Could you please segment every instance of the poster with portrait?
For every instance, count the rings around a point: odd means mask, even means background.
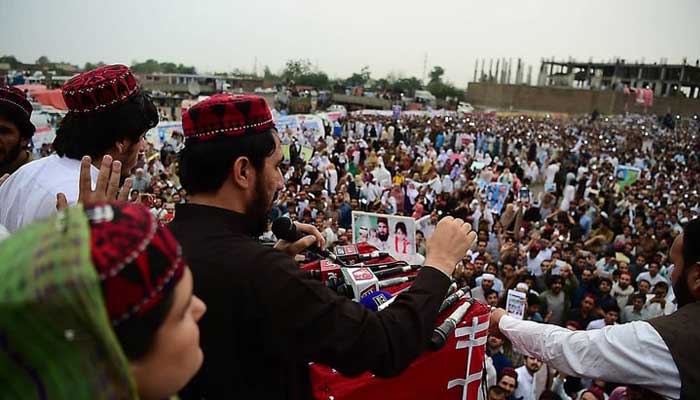
[[[301,146],[300,156],[305,163],[308,163],[311,159],[313,155],[314,151],[312,147],[308,146]]]
[[[387,251],[392,257],[409,262],[413,262],[416,253],[415,232],[415,219],[407,217],[352,211],[352,221],[353,243],[357,243],[366,242],[376,247],[381,251]]]
[[[523,319],[525,313],[525,309],[527,306],[526,293],[510,289],[507,294],[506,312],[510,316],[519,319]]]
[[[482,198],[484,199],[487,206],[493,213],[500,214],[510,191],[510,184],[491,182],[485,185],[482,190]]]
[[[171,138],[173,133],[177,132],[182,135],[183,130],[181,121],[162,121],[157,124],[157,126],[148,130],[145,135],[145,139],[154,146],[154,150],[160,150],[167,141]]]
[[[623,190],[626,186],[633,185],[638,179],[641,173],[641,169],[633,166],[623,165],[617,165],[615,169],[614,173],[618,188],[618,190]]]

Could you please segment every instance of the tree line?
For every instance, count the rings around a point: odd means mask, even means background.
[[[390,74],[382,78],[373,78],[369,66],[363,66],[359,72],[355,72],[345,79],[330,79],[328,74],[313,67],[312,63],[307,59],[291,59],[286,62],[284,67],[280,73],[276,74],[272,72],[268,65],[264,67],[262,79],[274,83],[310,86],[319,90],[341,90],[352,88],[362,87],[365,91],[411,97],[418,90],[424,89],[429,91],[438,98],[443,99],[447,97],[460,98],[464,91],[443,78],[445,71],[441,66],[434,66],[429,75],[429,81],[425,82],[413,76],[407,77]],[[166,73],[197,74],[196,67],[168,62],[161,62],[151,59],[141,62],[133,61],[131,67],[135,73]],[[24,64],[11,55],[0,56],[0,63],[7,63],[14,70]],[[40,66],[48,66],[58,64],[41,55],[34,63]],[[90,70],[105,65],[102,61],[85,63],[82,70]],[[234,75],[253,76],[238,69],[230,72]]]
[[[186,66],[182,64],[177,64],[170,62],[159,62],[153,59],[149,59],[143,62],[132,61],[131,68],[134,72],[141,73],[169,73],[196,74],[197,72],[194,66]],[[25,64],[12,55],[0,56],[0,63],[8,63],[11,69],[17,69],[25,65]],[[57,64],[71,64],[63,61],[52,61],[46,56],[40,56],[33,64],[42,67],[50,67]],[[96,62],[86,62],[82,69],[86,71],[94,69],[106,64],[101,61]]]
[[[311,86],[317,89],[337,89],[361,87],[369,91],[386,93],[387,92],[398,95],[403,94],[408,97],[413,96],[415,91],[424,89],[429,91],[438,98],[443,99],[447,97],[460,98],[464,91],[443,79],[445,71],[441,66],[434,66],[429,75],[429,81],[425,83],[416,77],[406,77],[390,74],[383,78],[373,79],[369,66],[363,66],[360,71],[352,74],[348,78],[331,80],[327,74],[314,68],[308,59],[289,59],[280,74],[273,74],[268,65],[264,67],[263,79],[270,81],[288,84],[292,82],[297,85]]]

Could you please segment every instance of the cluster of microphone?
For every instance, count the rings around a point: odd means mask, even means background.
[[[374,264],[366,264],[364,262],[387,257],[387,253],[377,251],[366,254],[358,254],[354,252],[351,265],[343,261],[348,259],[319,248],[315,245],[305,249],[321,258],[319,269],[305,272],[308,278],[319,280],[327,287],[342,295],[360,303],[372,311],[381,311],[389,306],[397,297],[401,290],[393,295],[382,289],[410,282],[415,279],[415,275],[404,275],[410,272],[420,270],[420,266],[408,264],[402,261]],[[472,302],[468,300],[458,307],[441,325],[434,329],[429,344],[429,348],[434,351],[442,348],[468,310]],[[298,231],[292,220],[286,217],[280,217],[273,221],[272,230],[277,238],[292,242],[302,239],[305,235]],[[469,287],[458,288],[454,282],[450,287],[439,309],[441,313],[456,304],[469,292]]]
[[[306,271],[307,277],[321,281],[327,287],[339,294],[364,304],[363,300],[367,297],[373,297],[373,293],[382,292],[388,301],[392,296],[388,293],[383,291],[383,289],[413,281],[416,275],[400,276],[410,272],[419,270],[420,266],[413,265],[385,268],[378,268],[372,265],[352,265],[348,267],[342,267],[328,260],[321,260],[319,264],[319,270]],[[376,305],[368,308],[377,311]]]
[[[386,257],[388,253],[376,251],[368,254],[356,254],[356,259],[361,262],[350,264],[346,264],[343,259],[330,252],[321,249],[314,245],[306,250],[322,258],[319,269],[306,272],[310,278],[318,279],[329,288],[342,295],[364,304],[375,311],[383,299],[388,300],[392,297],[389,293],[381,290],[390,287],[406,283],[415,279],[414,275],[400,276],[410,272],[418,270],[421,266],[409,265],[402,261],[395,261],[378,264],[367,264],[363,262]],[[273,221],[272,230],[277,238],[292,242],[299,240],[304,237],[303,233],[298,231],[292,220],[286,217],[280,217]],[[370,299],[363,302],[366,297]]]

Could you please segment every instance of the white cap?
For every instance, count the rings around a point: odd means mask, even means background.
[[[522,282],[521,282],[516,285],[516,290],[520,290],[525,291],[527,292],[529,289],[529,287],[526,283]]]
[[[482,280],[488,280],[493,281],[495,280],[495,276],[493,274],[489,273],[485,273],[483,274],[482,275]]]

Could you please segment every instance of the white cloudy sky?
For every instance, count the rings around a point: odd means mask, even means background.
[[[265,65],[278,72],[289,58],[308,58],[332,77],[345,77],[368,64],[374,78],[391,73],[422,77],[424,54],[428,54],[428,70],[434,65],[444,66],[448,80],[462,87],[472,78],[475,60],[483,58],[521,57],[536,70],[541,57],[548,57],[605,60],[615,57],[653,61],[665,56],[671,62],[679,62],[685,56],[693,64],[700,56],[700,0],[430,0],[426,1],[398,0],[256,0],[243,2],[239,0],[121,0],[117,1],[87,0],[0,0],[0,54],[13,54],[23,61],[32,62],[42,55],[83,65],[87,61],[131,63],[149,58],[193,65],[200,71],[252,70],[257,56],[259,73]]]

